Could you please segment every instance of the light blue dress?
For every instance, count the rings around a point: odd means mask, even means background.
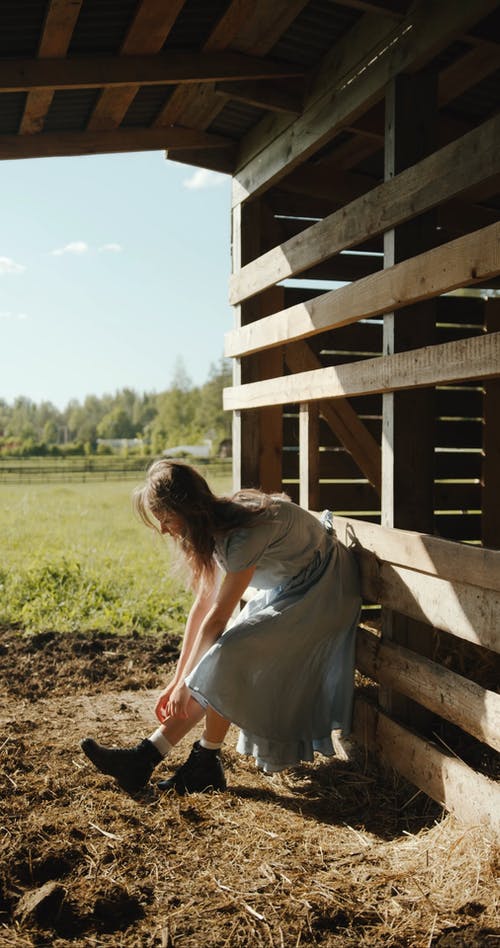
[[[320,520],[291,502],[279,499],[255,526],[234,530],[216,543],[215,559],[226,572],[236,572],[255,565],[256,569],[252,583],[259,590],[205,655],[186,680],[192,695],[204,706],[210,706],[241,729],[237,748],[240,753],[254,756],[258,767],[267,772],[276,772],[313,759],[315,750],[329,756],[334,753],[331,735],[333,729],[349,730],[352,709],[355,635],[361,605],[359,577],[354,555],[335,538],[328,511]]]

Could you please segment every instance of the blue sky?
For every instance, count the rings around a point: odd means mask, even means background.
[[[139,154],[5,161],[0,164],[0,396],[10,402],[19,394],[64,407],[72,397],[81,401],[88,394],[102,395],[126,386],[141,391],[160,391],[170,386],[180,356],[194,385],[205,382],[211,365],[222,357],[224,333],[232,327],[232,312],[227,300],[230,265],[230,182],[227,177],[166,161],[163,152]]]

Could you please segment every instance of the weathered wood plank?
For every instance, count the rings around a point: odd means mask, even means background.
[[[43,133],[31,135],[0,135],[0,160],[60,156],[82,155],[159,150],[166,148],[212,148],[219,149],[225,146],[232,147],[232,142],[220,136],[181,127],[166,128],[128,129],[122,128],[97,132],[65,132]]]
[[[351,397],[357,395],[416,388],[468,379],[482,378],[486,379],[500,376],[500,332],[424,348],[349,364],[317,370],[226,389],[224,393],[224,405],[226,409],[245,409],[274,404],[291,404],[327,398]]]
[[[470,585],[457,580],[451,581],[403,567],[384,562],[378,563],[370,556],[360,554],[363,595],[371,601],[402,615],[450,633],[462,639],[500,653],[500,594],[496,591]]]
[[[477,128],[367,193],[289,240],[248,264],[230,279],[230,301],[235,303],[277,282],[298,274],[343,250],[353,247],[460,194],[479,182],[500,175],[500,117],[496,116]]]
[[[364,629],[358,629],[356,645],[356,664],[360,671],[389,688],[401,693],[471,734],[479,740],[500,751],[500,695],[486,689],[437,663],[402,646],[384,640]]]
[[[357,519],[334,517],[334,527],[339,538],[345,545],[365,550],[378,559],[392,565],[414,570],[452,582],[459,581],[469,585],[500,592],[500,552],[479,547],[472,547],[430,535],[384,527]]]
[[[309,405],[305,404],[300,407],[299,428],[299,455],[300,459],[299,476],[299,504],[306,509],[315,508],[320,505],[319,490],[319,417],[317,404]]]
[[[76,23],[79,15],[83,0],[50,0],[47,11],[42,35],[38,51],[38,57],[45,58],[64,57],[67,52]],[[20,126],[20,134],[33,134],[41,131],[53,98],[53,90],[35,90],[28,93]]]
[[[274,183],[332,138],[341,127],[349,124],[360,114],[383,97],[386,85],[396,75],[420,68],[454,39],[492,10],[496,4],[493,0],[485,0],[472,6],[468,0],[443,0],[431,8],[424,2],[413,5],[405,19],[387,32],[383,40],[375,44],[372,31],[380,26],[377,20],[362,37],[361,56],[353,37],[349,36],[350,43],[346,43],[346,60],[340,55],[335,58],[337,67],[323,96],[304,112],[302,116],[279,134],[270,136],[265,126],[259,141],[256,133],[253,137],[251,159],[246,148],[242,147],[234,199],[239,202],[256,195]],[[367,51],[372,55],[367,67]]]
[[[369,704],[359,696],[355,703],[353,734],[369,751],[378,753],[386,763],[400,772],[404,777],[454,814],[459,821],[467,825],[484,824],[500,835],[500,786],[484,776],[475,772],[460,760],[443,753],[433,744],[415,735]]]
[[[203,52],[212,52],[233,48],[240,52],[255,56],[265,56],[306,4],[307,0],[273,0],[272,5],[266,0],[232,0],[224,14],[217,23],[203,47]],[[181,87],[175,90],[164,108],[155,120],[155,125],[164,126],[178,122],[193,127],[207,129],[222,109],[225,103],[216,93],[214,88],[205,87],[204,94],[200,97],[201,88],[195,85],[191,88]]]
[[[0,61],[0,92],[29,91],[33,89],[81,89],[85,88],[127,86],[135,83],[142,86],[210,83],[226,80],[265,79],[303,75],[301,67],[233,52],[206,53],[202,54],[173,50],[167,54],[155,55],[104,57],[86,57],[66,59],[51,59],[29,60],[4,59]]]
[[[171,0],[167,5],[161,0],[142,0],[138,7],[133,21],[121,49],[121,55],[134,55],[160,52],[180,12],[185,4],[185,0]],[[123,119],[139,88],[137,84],[117,88],[103,90],[89,120],[87,127],[92,130],[105,130],[117,127]]]
[[[253,106],[280,113],[299,115],[302,110],[303,92],[295,86],[290,86],[286,81],[278,83],[276,80],[272,82],[267,81],[239,82],[225,82],[217,83],[215,87],[216,96],[223,96],[226,101],[240,101]]]

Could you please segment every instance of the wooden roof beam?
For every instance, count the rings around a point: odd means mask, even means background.
[[[224,97],[226,101],[233,100],[238,101],[271,111],[284,113],[298,116],[302,112],[304,94],[297,87],[291,88],[287,81],[282,82],[257,81],[253,82],[232,82],[216,83],[215,88],[215,94]]]
[[[265,121],[242,142],[232,202],[239,203],[264,191],[332,139],[344,127],[353,123],[361,115],[383,98],[387,83],[394,76],[405,71],[411,72],[421,68],[441,50],[489,13],[497,5],[496,0],[480,0],[472,6],[468,0],[445,0],[431,7],[422,0],[395,26],[391,20],[371,15],[364,16],[335,48],[335,56],[326,58],[303,114],[285,128]],[[367,50],[371,55],[370,63],[366,66]]]
[[[88,131],[43,133],[28,135],[0,135],[0,160],[60,156],[80,156],[84,155],[159,150],[167,148],[196,149],[231,147],[233,142],[223,137],[192,129],[188,129],[178,126],[162,129],[151,128],[143,129],[134,128],[95,132]]]
[[[225,80],[263,79],[301,76],[304,70],[297,66],[232,52],[209,53],[203,54],[175,50],[167,54],[151,56],[87,57],[64,59],[24,60],[6,59],[0,61],[0,92],[11,92],[35,89],[76,89],[128,85],[134,81],[140,85],[166,85],[210,83]]]
[[[307,4],[308,0],[275,0],[271,3],[267,0],[233,0],[205,44],[204,52],[216,51],[230,48],[254,56],[266,56],[289,26]],[[225,101],[217,96],[214,89],[204,88],[204,96],[200,99],[200,89],[195,86],[190,89],[185,87],[175,90],[162,112],[156,119],[155,124],[164,125],[178,123],[207,129],[224,107]]]
[[[51,0],[48,7],[38,51],[39,58],[56,58],[65,56],[78,18],[83,0]],[[23,115],[20,126],[20,134],[33,134],[41,131],[53,97],[53,90],[30,90],[27,96]]]
[[[142,0],[121,49],[121,55],[155,54],[161,50],[180,12],[185,4],[185,0],[172,0],[167,4],[162,0]],[[118,88],[103,90],[88,123],[89,130],[105,130],[118,127],[126,114],[139,88],[136,83]]]

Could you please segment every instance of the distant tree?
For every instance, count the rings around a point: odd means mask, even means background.
[[[134,438],[136,433],[132,422],[128,414],[125,409],[116,406],[103,417],[97,426],[97,437],[107,439],[117,439],[121,438],[125,439]]]
[[[45,422],[43,429],[42,440],[46,445],[50,445],[57,444],[58,438],[59,428],[55,421],[50,419]]]

